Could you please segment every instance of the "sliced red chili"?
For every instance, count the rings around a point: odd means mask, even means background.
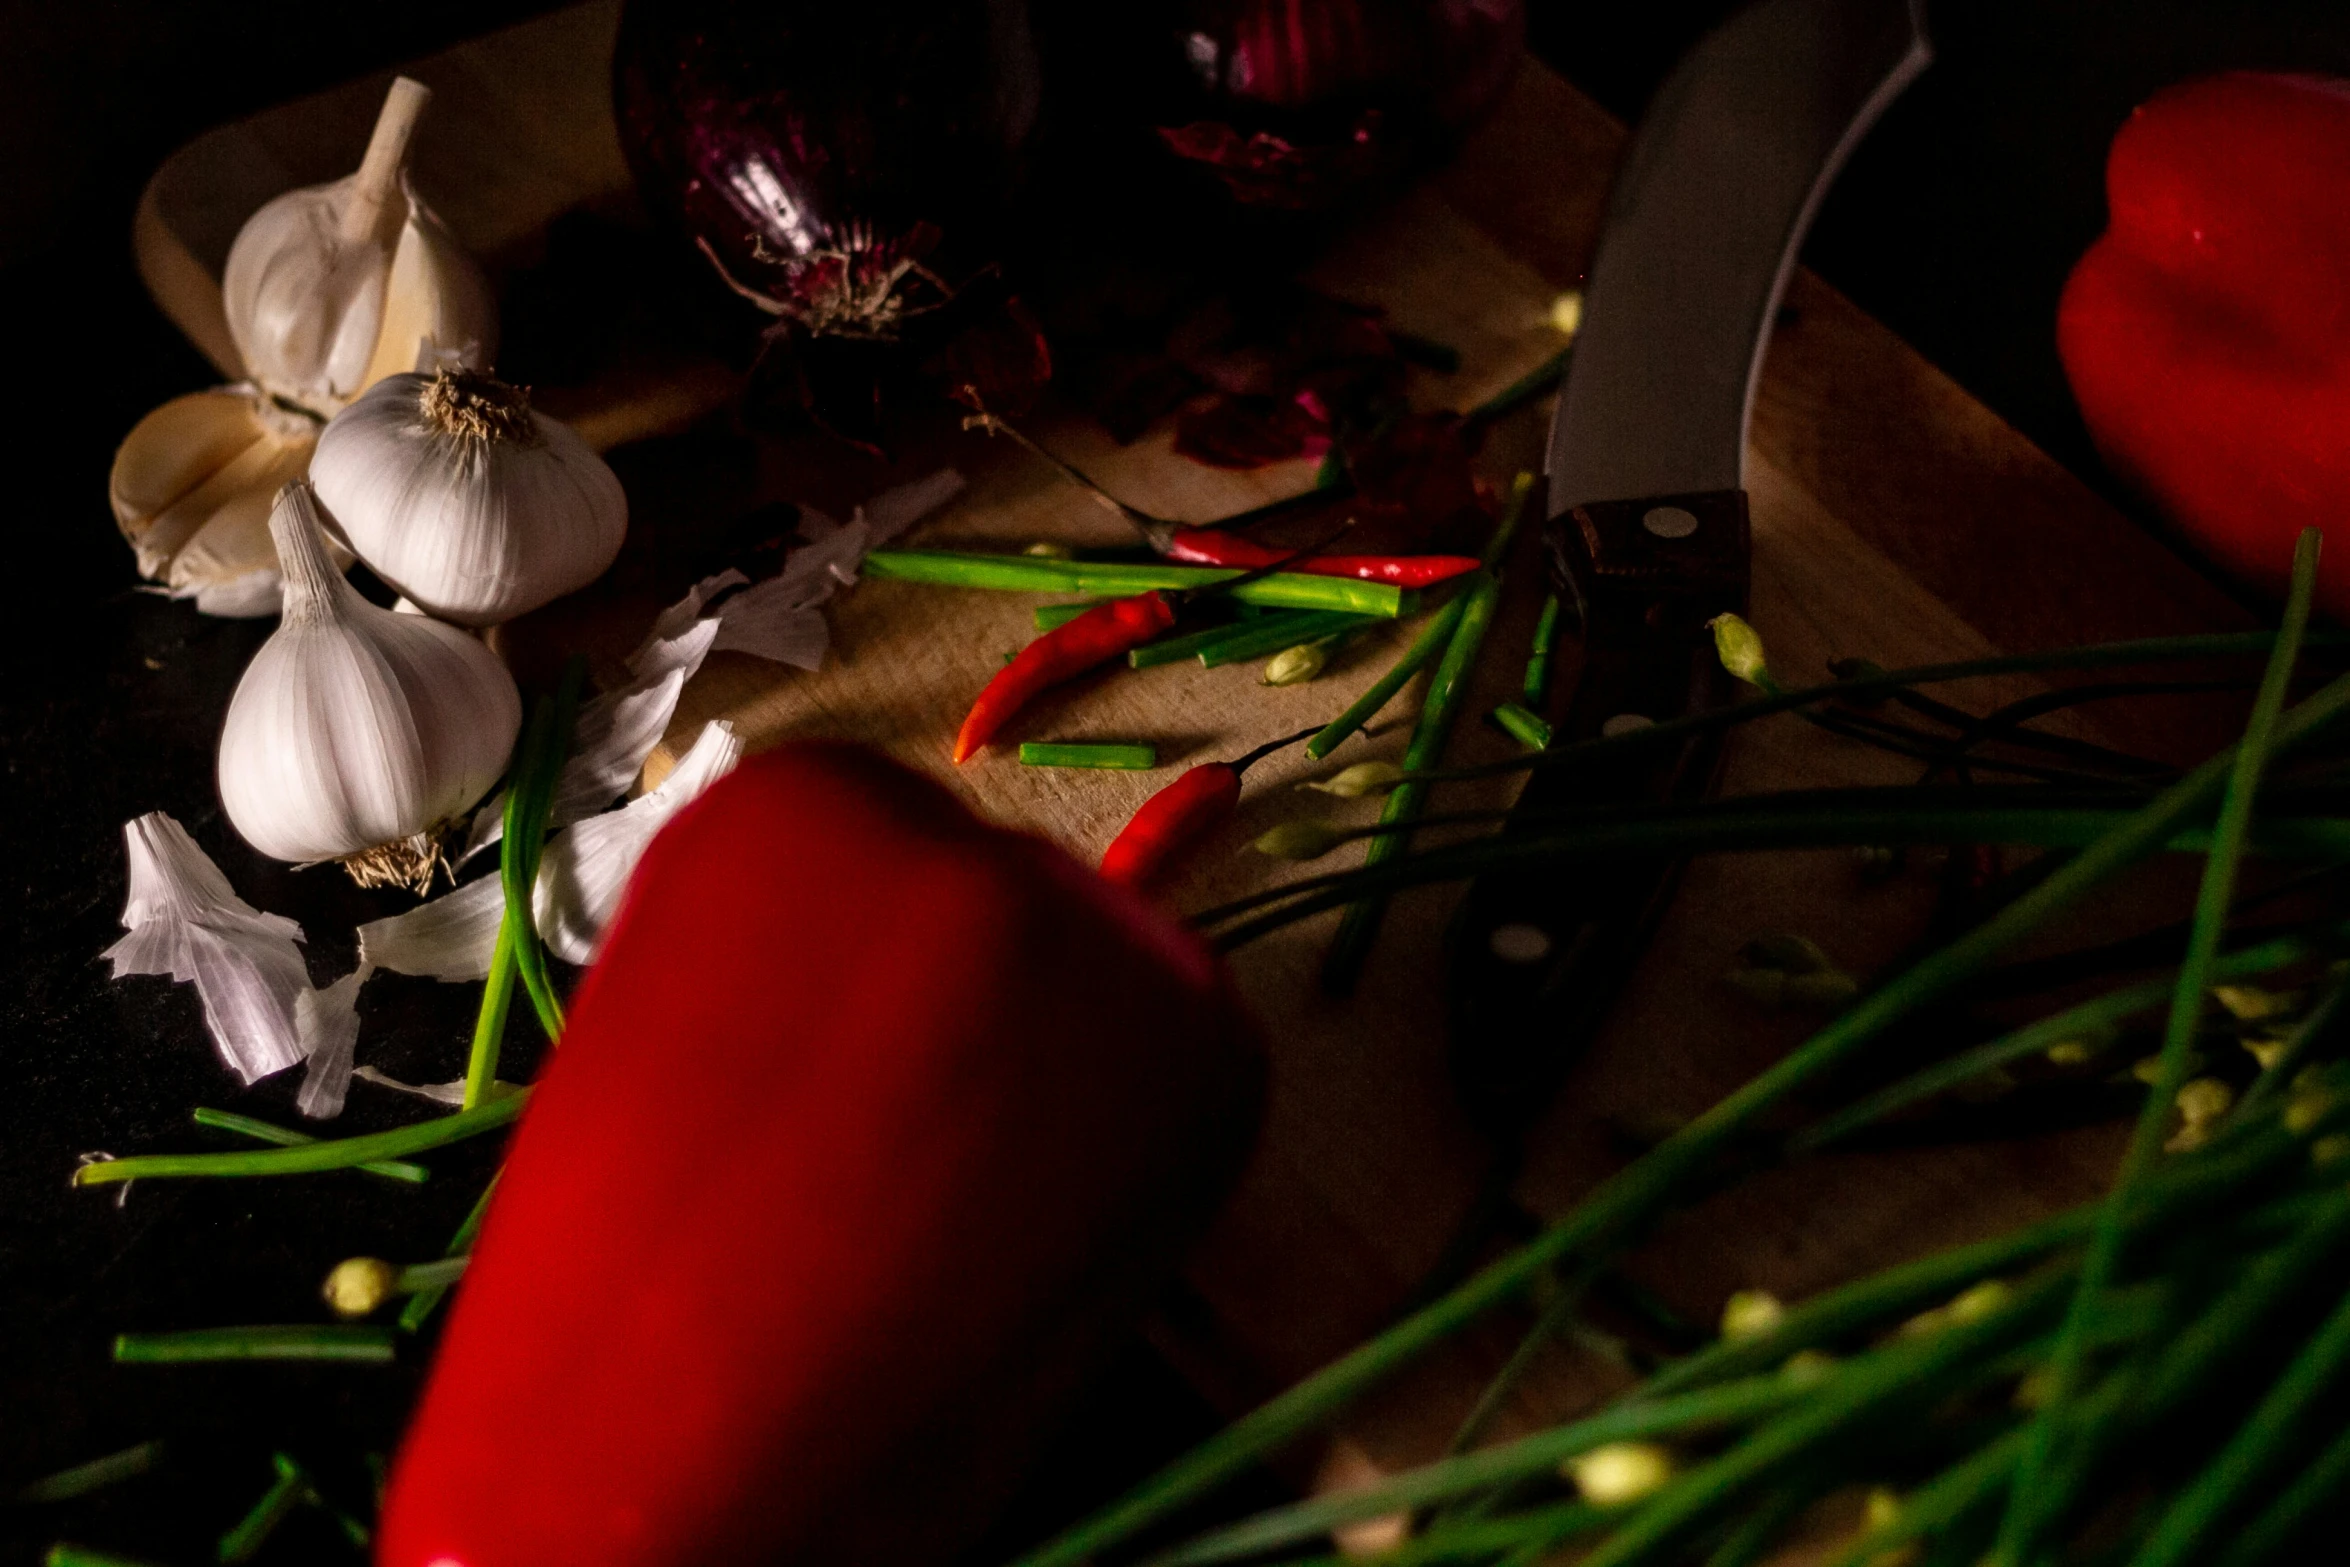
[[[992,737],[1039,693],[1115,659],[1170,628],[1175,622],[1175,606],[1167,592],[1157,590],[1101,604],[1063,625],[1034,639],[992,678],[972,706],[956,738],[953,757],[959,765],[986,745]]]
[[[1146,887],[1168,868],[1173,859],[1233,815],[1239,801],[1241,773],[1263,757],[1321,731],[1313,727],[1269,743],[1231,761],[1197,765],[1146,800],[1104,852],[1100,868],[1103,877],[1127,886]]]
[[[1474,557],[1455,555],[1318,555],[1292,561],[1286,568],[1301,573],[1340,576],[1413,588],[1432,586],[1475,569],[1478,563]],[[1260,566],[1287,559],[1287,553],[1222,529],[1177,529],[1165,552],[1167,559],[1186,563],[1245,568]]]
[[[1233,814],[1240,796],[1240,773],[1228,762],[1213,762],[1191,768],[1144,803],[1105,850],[1100,868],[1104,877],[1128,886],[1146,887],[1162,873],[1175,856]]]

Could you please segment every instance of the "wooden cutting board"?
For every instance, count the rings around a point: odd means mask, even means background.
[[[439,93],[415,143],[418,187],[504,284],[510,320],[591,280],[568,337],[539,329],[538,361],[510,369],[607,447],[631,487],[632,549],[608,582],[511,630],[518,660],[580,646],[610,667],[697,571],[696,544],[761,497],[812,501],[839,512],[882,484],[952,462],[972,483],[916,540],[993,547],[1128,544],[1114,521],[1010,446],[944,428],[917,437],[887,471],[816,439],[748,441],[718,413],[735,379],[688,343],[596,305],[627,296],[625,265],[577,260],[597,235],[627,235],[631,200],[605,96],[615,5],[596,2],[475,41],[405,68]],[[1839,655],[1901,665],[2078,641],[2242,627],[2247,614],[1828,286],[1805,271],[1794,279],[1761,385],[1748,460],[1755,542],[1753,615],[1781,675],[1809,680]],[[1232,960],[1272,1042],[1272,1103],[1258,1159],[1191,1273],[1192,1297],[1159,1326],[1162,1346],[1218,1402],[1240,1407],[1323,1362],[1384,1321],[1445,1245],[1488,1157],[1449,1099],[1438,985],[1448,890],[1398,900],[1358,995],[1333,1002],[1313,982],[1330,918],[1267,938]],[[1269,690],[1253,668],[1174,667],[1089,681],[1042,705],[1021,732],[1028,738],[1153,740],[1161,770],[1127,776],[1021,768],[1002,748],[955,770],[945,749],[973,693],[1028,635],[1035,598],[869,581],[835,603],[833,660],[817,675],[721,653],[689,687],[654,776],[709,718],[730,717],[756,747],[813,735],[866,741],[945,779],[979,810],[1094,856],[1132,809],[1180,768],[1328,718],[1377,676],[1405,632],[1367,638],[1315,684]],[[1351,233],[1307,277],[1463,354],[1457,375],[1417,374],[1422,407],[1467,407],[1555,352],[1549,303],[1579,279],[1624,129],[1549,71],[1533,63],[1453,165]],[[1535,1211],[1556,1211],[1619,1161],[1608,1130],[1694,1114],[1802,1036],[1808,1020],[1760,1013],[1718,977],[1751,935],[1796,930],[1866,976],[1913,939],[1931,894],[1925,873],[1866,887],[1842,854],[1812,853],[1701,861],[1599,1042],[1576,1067],[1517,1190]],[[1668,1224],[1634,1269],[1688,1316],[1710,1322],[1730,1289],[1763,1286],[1790,1295],[2074,1201],[2102,1180],[2111,1148],[2095,1135],[1920,1154],[1828,1157],[1755,1181]],[[387,79],[379,76],[210,132],[171,158],[144,194],[135,237],[142,269],[161,306],[233,377],[215,280],[242,217],[272,193],[352,168]],[[1376,802],[1330,804],[1291,785],[1354,760],[1399,754],[1414,706],[1405,700],[1319,769],[1290,751],[1252,771],[1241,817],[1169,897],[1190,910],[1298,873],[1245,851],[1267,825],[1306,813],[1368,820]],[[1123,449],[1083,418],[1045,416],[1034,431],[1136,504],[1201,520],[1304,487],[1302,467],[1222,474],[1173,456],[1164,428]],[[1509,1338],[1501,1331],[1445,1356],[1354,1419],[1335,1465],[1395,1464],[1433,1452]],[[1904,766],[1788,721],[1742,731],[1730,755],[1729,791],[1906,778]],[[2159,756],[2196,756],[2217,742],[2225,711],[2113,706],[2080,729]],[[1540,585],[1531,552],[1521,550],[1470,713],[1514,694]],[[1587,1398],[1608,1373],[1561,1351],[1515,1413],[1522,1421]],[[1548,410],[1532,408],[1496,429],[1482,463],[1497,478],[1538,463]],[[1510,742],[1470,720],[1453,743],[1456,762],[1509,755]],[[2011,681],[1957,688],[1954,699],[1984,705],[2028,688]],[[1500,785],[1447,791],[1446,808],[1506,803]]]

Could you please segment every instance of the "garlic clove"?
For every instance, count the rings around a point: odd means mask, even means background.
[[[445,365],[482,368],[494,362],[497,321],[495,302],[478,268],[426,209],[410,195],[412,214],[402,228],[386,282],[380,328],[362,380],[362,390],[387,376]]]
[[[503,664],[473,636],[437,621],[378,608],[360,597],[333,566],[320,535],[318,504],[307,483],[287,486],[271,515],[271,533],[285,576],[281,625],[253,658],[232,696],[220,743],[217,779],[231,824],[262,853],[298,863],[339,860],[362,885],[397,884],[424,890],[440,861],[439,835],[456,816],[481,798],[505,770],[521,720],[520,696]]]
[[[431,92],[405,77],[394,80],[358,171],[342,180],[282,193],[250,216],[233,243],[223,277],[223,303],[230,331],[248,372],[267,393],[325,417],[339,410],[382,374],[413,369],[420,335],[473,364],[487,364],[496,336],[494,299],[478,268],[415,197],[405,176],[409,140]]]
[[[497,624],[589,584],[612,563],[626,530],[627,502],[616,475],[568,427],[530,409],[525,390],[465,370],[389,375],[330,421],[311,460],[311,480],[346,543],[385,581],[439,619],[476,627]]]
[[[258,490],[262,523],[277,489],[305,468],[315,435],[264,417],[258,395],[248,388],[226,387],[180,396],[158,407],[134,426],[117,451],[109,479],[109,500],[119,527],[134,548],[142,575],[163,580],[179,552],[229,503]],[[292,475],[270,480],[291,466]]]

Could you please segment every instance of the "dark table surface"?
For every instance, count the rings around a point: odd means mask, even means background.
[[[241,1091],[212,1058],[192,991],[155,978],[113,983],[96,956],[120,934],[123,822],[155,808],[177,815],[255,906],[296,915],[312,933],[314,978],[349,969],[348,931],[388,902],[254,857],[222,823],[211,780],[213,746],[230,689],[267,625],[217,621],[139,592],[102,498],[111,447],[145,409],[214,377],[147,302],[128,260],[128,215],[145,176],[175,144],[211,125],[546,7],[428,0],[366,19],[288,4],[142,3],[0,6],[0,255],[18,350],[12,450],[22,474],[10,522],[23,568],[1,630],[7,679],[0,681],[0,1118],[0,1496],[48,1471],[153,1438],[167,1441],[170,1459],[152,1474],[78,1503],[0,1509],[0,1564],[32,1561],[60,1537],[178,1562],[210,1558],[213,1541],[268,1484],[271,1450],[294,1452],[346,1506],[365,1511],[368,1454],[388,1451],[423,1370],[420,1354],[393,1368],[113,1367],[108,1341],[118,1331],[318,1318],[314,1292],[327,1265],[350,1254],[435,1255],[487,1176],[485,1149],[443,1153],[421,1190],[354,1173],[291,1183],[195,1183],[114,1196],[66,1189],[78,1153],[187,1142],[189,1108],[209,1103],[293,1122],[289,1080]],[[2350,9],[2328,0],[1973,0],[1930,8],[1940,61],[1862,149],[1823,211],[1806,259],[2055,456],[2110,491],[2071,406],[2050,340],[2054,303],[2066,269],[2101,227],[2103,149],[2129,108],[2165,82],[2237,64],[2350,73]],[[1210,1416],[1139,1348],[1108,1384],[1009,1532],[1062,1516],[1205,1431]],[[1728,8],[1717,0],[1666,0],[1616,7],[1533,0],[1536,48],[1569,77],[1628,119],[1694,32]],[[445,1079],[461,1069],[470,990],[385,978],[366,996],[367,1056],[398,1076]],[[264,1562],[352,1559],[322,1515],[307,1513],[273,1540]],[[385,1096],[355,1095],[341,1132],[399,1120]]]

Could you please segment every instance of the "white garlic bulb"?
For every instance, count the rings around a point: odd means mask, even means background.
[[[434,617],[473,627],[502,622],[581,587],[602,574],[618,552],[628,520],[625,494],[612,470],[570,428],[530,409],[526,391],[466,370],[388,376],[336,417],[322,434],[311,462],[310,477],[340,537],[375,573]]]
[[[344,179],[279,195],[249,217],[230,251],[223,278],[224,307],[230,332],[250,376],[268,394],[326,418],[383,375],[413,370],[424,361],[486,366],[495,352],[496,315],[493,297],[478,268],[409,189],[405,171],[407,143],[431,90],[403,76],[390,89],[359,170]]]
[[[520,695],[504,665],[473,635],[422,616],[400,614],[368,604],[335,569],[320,538],[318,506],[308,484],[295,483],[280,493],[269,527],[284,573],[282,621],[243,674],[230,703],[218,756],[218,785],[230,822],[260,852],[291,862],[341,861],[362,885],[397,884],[424,890],[439,862],[439,833],[457,815],[480,799],[505,771],[521,721]]]

